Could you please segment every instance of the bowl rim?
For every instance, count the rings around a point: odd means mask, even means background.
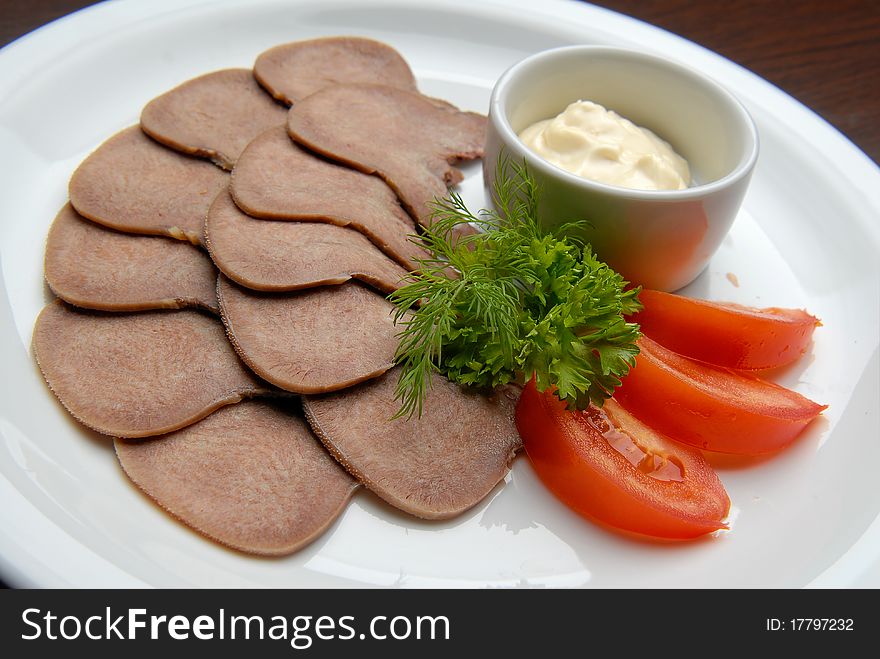
[[[727,188],[750,176],[758,159],[760,139],[755,121],[742,102],[731,92],[712,78],[677,61],[640,50],[613,46],[585,45],[574,45],[548,49],[532,54],[509,67],[496,81],[490,97],[489,120],[500,133],[502,140],[501,154],[505,149],[517,151],[517,160],[523,161],[531,169],[537,169],[545,176],[553,176],[590,191],[613,195],[627,199],[661,202],[678,202],[699,199]],[[676,190],[648,190],[622,187],[589,179],[568,171],[546,160],[523,143],[510,125],[505,109],[508,89],[522,72],[544,60],[568,56],[583,57],[599,54],[642,60],[688,78],[709,89],[726,103],[741,120],[750,141],[747,151],[735,168],[721,178]]]

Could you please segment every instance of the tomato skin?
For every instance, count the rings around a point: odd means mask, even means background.
[[[622,384],[614,393],[618,402],[647,425],[680,441],[705,450],[732,454],[755,455],[777,451],[792,442],[809,423],[827,407],[816,403],[793,391],[750,375],[699,362],[680,355],[643,336],[638,343],[641,351],[636,360],[636,366],[622,380]]]
[[[805,352],[812,338],[813,331],[820,321],[803,310],[775,308],[757,309],[729,303],[717,303],[651,290],[641,290],[639,298],[645,308],[628,319],[640,324],[642,332],[658,343],[682,355],[722,367],[747,370],[757,370],[774,368],[794,362]]]
[[[533,380],[524,389],[516,408],[516,423],[527,454],[539,477],[554,494],[578,513],[623,530],[666,539],[690,539],[727,527],[722,521],[729,511],[730,501],[716,474],[699,452],[661,436],[645,426],[611,400],[605,403],[605,410],[571,411],[551,392],[538,392]],[[614,448],[594,421],[600,414],[614,429],[624,432],[652,454],[664,456],[676,461],[684,475],[682,480],[659,480],[638,469],[618,450]]]

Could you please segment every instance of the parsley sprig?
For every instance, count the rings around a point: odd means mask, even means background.
[[[401,406],[397,416],[421,415],[434,370],[453,381],[483,389],[535,377],[539,391],[554,387],[559,398],[571,408],[583,409],[591,402],[600,406],[635,363],[639,326],[625,321],[624,316],[639,311],[638,288],[628,290],[622,277],[595,257],[590,247],[567,235],[585,222],[570,223],[551,233],[542,229],[538,216],[539,188],[526,167],[501,158],[493,198],[495,209],[471,213],[457,193],[433,203],[433,221],[420,238],[430,255],[419,263],[420,269],[409,276],[405,285],[388,297],[396,305],[395,320],[402,328],[395,361],[402,366],[396,393]],[[457,229],[467,223],[482,229],[479,233],[462,236]]]

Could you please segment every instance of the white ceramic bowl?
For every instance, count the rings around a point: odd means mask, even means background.
[[[759,152],[756,126],[743,105],[719,84],[684,66],[658,57],[626,49],[592,46],[573,46],[544,51],[528,57],[504,72],[493,89],[490,105],[486,152],[483,164],[487,193],[492,189],[499,156],[526,163],[542,187],[541,220],[548,227],[578,219],[588,220],[591,226],[583,233],[598,255],[632,282],[671,292],[689,283],[702,271],[732,225],[748,185]],[[655,191],[628,189],[581,178],[546,161],[521,142],[516,134],[536,121],[554,117],[574,101],[591,100],[658,134],[689,162],[694,183],[688,189]]]

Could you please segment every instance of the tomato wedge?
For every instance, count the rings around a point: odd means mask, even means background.
[[[707,450],[735,454],[754,455],[776,451],[793,441],[809,422],[826,408],[793,391],[750,375],[699,362],[680,355],[643,336],[638,343],[641,351],[636,360],[636,365],[622,380],[622,385],[615,390],[615,397],[619,403],[649,426],[682,442]]]
[[[662,345],[685,356],[719,366],[748,370],[770,369],[788,364],[798,359],[806,351],[819,320],[803,310],[775,308],[757,309],[730,303],[715,303],[652,290],[643,290],[638,297],[645,308],[629,320],[640,324],[643,333]]]
[[[542,481],[556,496],[579,513],[620,529],[661,538],[678,539],[694,538],[727,527],[723,521],[731,506],[728,496],[714,471],[699,452],[662,436],[641,423],[611,399],[600,409],[592,406],[585,411],[571,411],[551,392],[538,392],[533,381],[525,387],[516,408],[516,424],[531,462]]]

